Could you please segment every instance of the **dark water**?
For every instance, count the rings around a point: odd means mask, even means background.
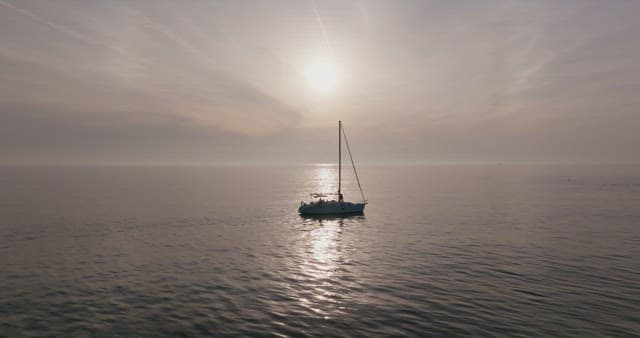
[[[300,200],[310,191],[333,189],[335,167],[0,167],[0,332],[7,335],[55,335],[59,336],[116,335],[173,336],[181,335],[386,336],[390,335],[607,336],[640,335],[640,166],[502,166],[468,166],[362,167],[361,177],[370,202],[364,216],[341,219],[303,219],[295,213]],[[358,195],[350,183],[345,198],[354,200]]]

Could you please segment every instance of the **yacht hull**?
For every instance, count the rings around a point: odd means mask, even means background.
[[[327,202],[325,203],[310,203],[301,205],[298,210],[300,214],[305,215],[329,215],[352,214],[356,214],[363,213],[366,203],[335,202]]]

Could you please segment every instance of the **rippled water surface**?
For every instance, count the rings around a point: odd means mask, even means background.
[[[490,165],[484,166],[365,166],[359,171],[369,202],[364,216],[336,219],[304,219],[295,210],[309,192],[335,189],[335,166],[270,167],[0,167],[0,333],[8,335],[136,335],[153,336],[202,335],[357,336],[420,335],[625,336],[640,335],[640,166],[513,166]],[[344,196],[351,201],[359,197],[351,182]]]

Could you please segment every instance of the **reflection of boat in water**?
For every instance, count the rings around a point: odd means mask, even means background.
[[[365,217],[364,213],[360,212],[361,213],[337,214],[301,214],[300,217],[303,223],[308,226],[313,226],[334,227],[341,228],[346,225],[359,225],[365,223]]]
[[[301,214],[300,216],[304,221],[308,221],[312,222],[319,221],[320,223],[327,222],[333,223],[337,222],[337,224],[341,226],[344,224],[345,220],[349,222],[361,222],[365,220],[365,216],[363,212],[357,212],[355,213],[331,214]]]
[[[316,200],[306,203],[302,201],[298,210],[301,215],[330,215],[353,214],[362,214],[367,203],[362,189],[359,180],[348,142],[341,121],[339,121],[339,129],[338,133],[339,139],[338,188],[337,193],[314,193],[310,196]],[[362,198],[362,203],[357,203],[344,201],[343,195],[341,192],[342,175],[341,162],[341,150],[342,136],[344,136],[345,142]]]

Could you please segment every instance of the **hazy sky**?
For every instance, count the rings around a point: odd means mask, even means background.
[[[229,162],[325,162],[335,160],[337,119],[343,119],[358,162],[541,161],[640,162],[640,1],[257,1],[0,1],[0,163],[190,163]],[[307,77],[311,66],[328,62],[336,65],[337,85],[329,91],[317,90]]]

